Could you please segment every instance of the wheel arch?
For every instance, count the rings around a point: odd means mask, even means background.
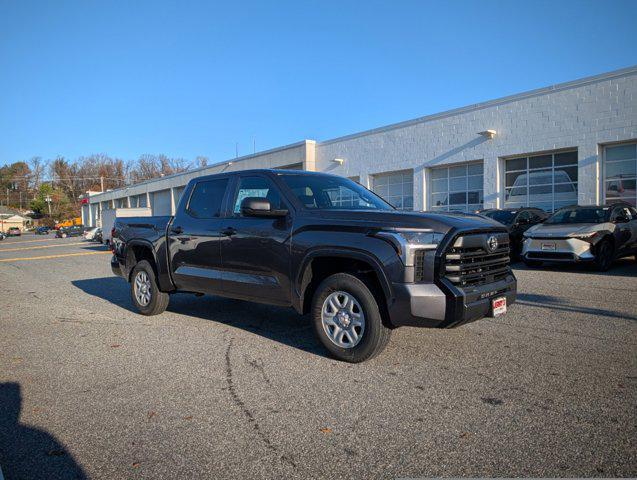
[[[301,313],[308,313],[311,305],[311,300],[317,287],[322,280],[333,273],[365,273],[384,296],[384,305],[386,309],[392,297],[391,283],[383,269],[380,261],[372,255],[361,251],[339,248],[323,248],[314,250],[306,255],[301,263],[295,282],[295,289],[299,304],[294,306]],[[340,264],[333,265],[334,260],[340,261]]]
[[[157,279],[159,275],[156,254],[151,242],[141,239],[136,239],[127,242],[126,251],[126,264],[128,272],[127,276],[130,283],[132,272],[136,264],[143,260],[149,261]]]

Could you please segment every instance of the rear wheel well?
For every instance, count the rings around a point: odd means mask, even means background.
[[[376,271],[371,265],[365,261],[353,258],[336,256],[325,256],[312,259],[304,272],[301,285],[302,291],[302,296],[303,314],[310,313],[313,296],[320,283],[326,278],[337,273],[346,273],[351,274],[362,280],[372,292],[377,299],[384,323],[388,326],[390,326],[388,319],[387,301],[385,293]]]
[[[130,280],[130,276],[136,264],[143,260],[148,261],[152,267],[156,277],[158,276],[157,268],[154,257],[152,251],[149,246],[143,245],[133,245],[128,248],[127,261],[127,265],[129,269],[129,282]]]

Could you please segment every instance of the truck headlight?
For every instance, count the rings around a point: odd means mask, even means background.
[[[377,232],[373,235],[388,241],[393,245],[402,261],[405,266],[414,266],[414,252],[417,250],[435,250],[446,234],[424,229],[385,229]]]

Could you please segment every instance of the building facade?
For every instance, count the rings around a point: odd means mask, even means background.
[[[571,204],[589,205],[622,200],[637,204],[637,66],[465,107],[322,142],[310,140],[234,159],[204,168],[90,196],[82,211],[84,225],[99,225],[102,209],[128,207],[150,207],[154,215],[170,215],[174,212],[185,186],[191,178],[216,173],[256,168],[291,168],[330,173],[352,178],[380,195],[398,208],[407,210],[472,211],[482,208],[534,206],[550,211]]]

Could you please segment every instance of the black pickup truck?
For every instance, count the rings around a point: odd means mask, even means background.
[[[321,343],[338,359],[358,363],[376,355],[386,346],[393,328],[404,326],[450,328],[487,316],[501,315],[516,298],[516,280],[509,267],[509,236],[505,227],[489,219],[458,214],[430,214],[398,211],[375,194],[349,179],[327,174],[284,170],[250,170],[195,178],[188,183],[174,217],[117,218],[112,234],[112,270],[131,283],[131,300],[143,315],[156,315],[166,310],[171,292],[209,294],[292,307],[300,314],[311,314],[313,326]]]

